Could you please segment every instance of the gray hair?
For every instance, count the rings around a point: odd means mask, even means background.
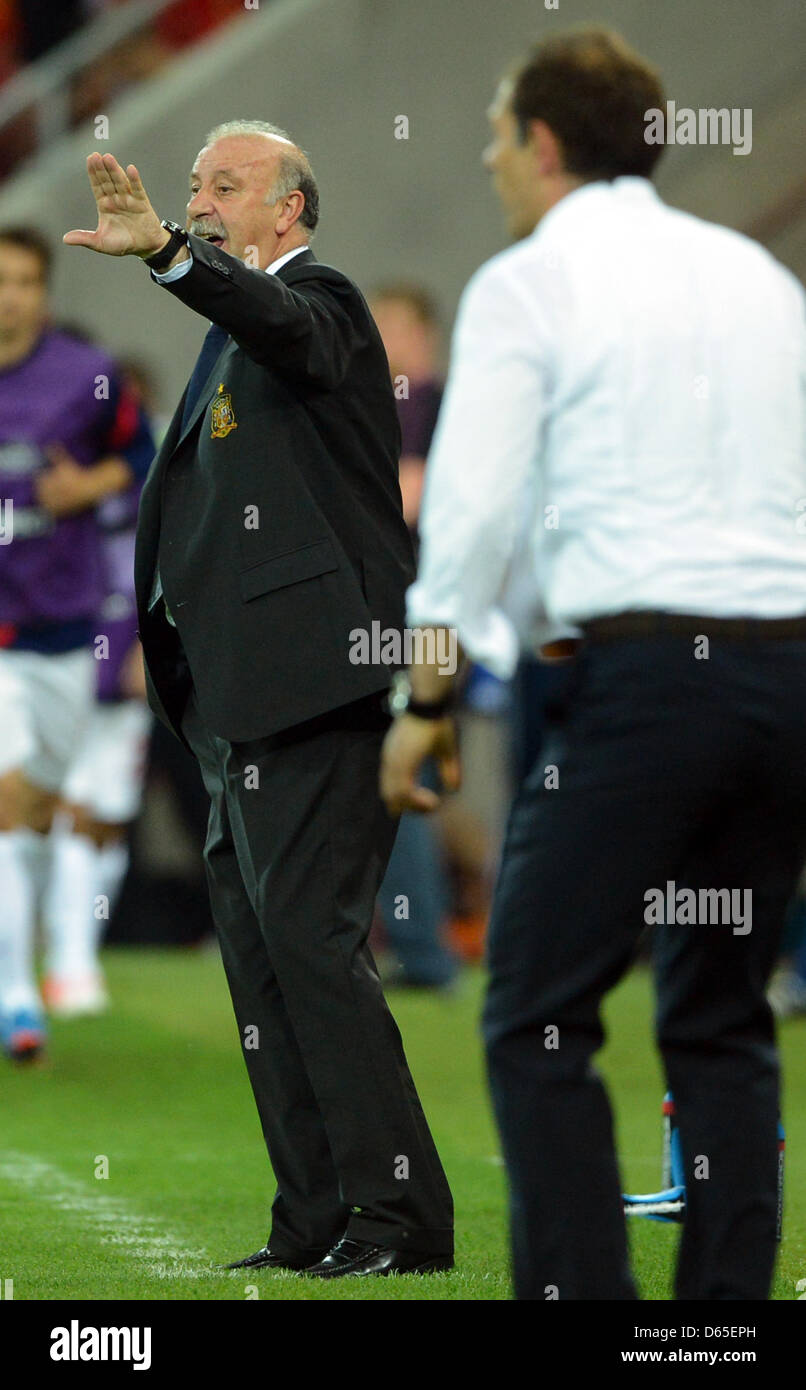
[[[277,176],[266,201],[273,203],[295,191],[303,193],[305,204],[299,220],[312,236],[319,221],[319,191],[307,154],[295,144],[286,131],[272,123],[256,120],[233,120],[216,125],[205,137],[205,148],[224,137],[260,135],[266,136],[286,144],[288,149],[281,152]]]

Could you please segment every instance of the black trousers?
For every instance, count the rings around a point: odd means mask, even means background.
[[[271,1250],[281,1255],[318,1257],[345,1234],[403,1250],[452,1253],[452,1198],[367,943],[376,893],[392,847],[396,824],[384,811],[377,788],[380,747],[389,719],[373,696],[269,738],[231,745],[206,729],[192,694],[181,726],[199,761],[212,806],[205,855],[213,912],[245,1059],[278,1189],[272,1207]]]
[[[673,919],[655,928],[657,1039],[680,1125],[689,1200],[675,1280],[679,1299],[765,1299],[775,1258],[779,1078],[773,1022],[765,994],[788,903],[806,856],[806,640],[711,638],[708,659],[697,659],[691,636],[659,636],[585,643],[581,649],[564,718],[521,788],[511,813],[493,909],[488,948],[491,975],[483,1023],[492,1093],[509,1176],[516,1297],[523,1299],[634,1299],[608,1099],[591,1059],[604,1040],[599,1005],[626,971],[648,918],[649,890],[726,888],[752,891],[752,923],[709,923],[710,908],[693,924]]]

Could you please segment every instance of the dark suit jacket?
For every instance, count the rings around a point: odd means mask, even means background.
[[[144,486],[138,525],[135,580],[150,703],[157,715],[177,733],[188,690],[186,656],[203,720],[214,733],[233,742],[266,736],[382,689],[389,683],[389,665],[351,662],[351,631],[404,627],[404,591],[414,576],[411,544],[402,516],[398,479],[399,427],[386,354],[365,301],[354,283],[305,249],[270,276],[192,236],[193,265],[186,275],[165,288],[232,335],[207,379],[185,430],[181,430],[184,395]],[[162,604],[148,612],[157,559],[166,602],[176,622],[176,632],[165,620]]]

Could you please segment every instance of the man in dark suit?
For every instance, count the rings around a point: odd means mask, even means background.
[[[364,298],[343,274],[318,262],[307,245],[318,219],[318,192],[307,158],[276,126],[234,121],[211,132],[192,169],[186,229],[159,221],[133,164],[124,171],[112,155],[90,155],[87,168],[100,215],[97,231],[70,231],[64,241],[114,255],[138,254],[171,294],[212,321],[198,362],[144,487],[138,531],[136,586],[150,704],[198,758],[212,805],[205,854],[212,904],[244,1052],[277,1185],[268,1245],[233,1267],[304,1269],[323,1278],[451,1268],[452,1199],[366,942],[375,898],[396,831],[376,792],[380,745],[389,720],[384,703],[388,665],[355,662],[355,633],[403,626],[404,592],[413,572],[397,477],[398,427],[386,356]]]

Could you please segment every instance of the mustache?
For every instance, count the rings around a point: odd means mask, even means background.
[[[214,236],[226,239],[226,230],[219,225],[221,224],[215,224],[205,219],[193,219],[188,229],[190,233],[201,237],[208,236]]]

